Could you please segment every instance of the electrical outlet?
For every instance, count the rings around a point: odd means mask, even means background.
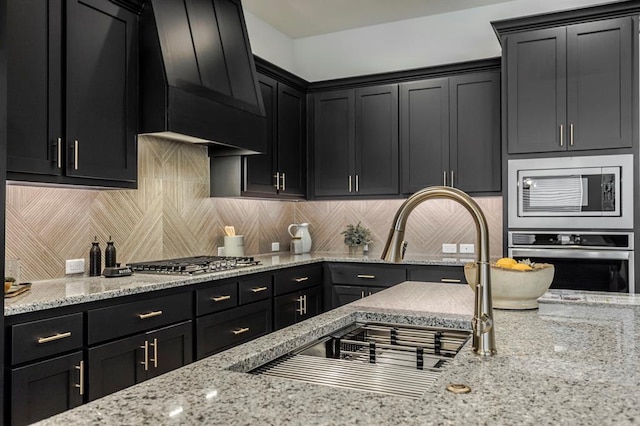
[[[475,244],[460,244],[460,253],[471,254],[475,253]]]
[[[455,244],[442,244],[442,253],[457,253],[457,245]]]
[[[271,245],[271,250],[274,252],[276,252],[280,250],[280,246],[279,242],[272,242]]]
[[[65,274],[71,274],[84,273],[85,269],[85,260],[83,259],[69,259],[71,260],[66,260],[65,265]]]

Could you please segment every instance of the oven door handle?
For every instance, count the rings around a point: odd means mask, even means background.
[[[533,249],[511,248],[510,251],[510,257],[528,257],[533,258],[540,257],[547,258],[570,259],[595,259],[618,260],[629,260],[631,255],[631,251],[607,250],[574,250],[552,249]]]

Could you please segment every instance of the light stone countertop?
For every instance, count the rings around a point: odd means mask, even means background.
[[[29,291],[12,298],[5,298],[3,315],[8,316],[129,295],[184,286],[209,281],[230,278],[249,274],[269,271],[296,266],[327,261],[336,262],[386,263],[375,256],[349,255],[345,253],[314,253],[298,255],[292,255],[288,252],[254,256],[262,264],[230,270],[192,276],[184,275],[166,275],[135,273],[131,276],[110,278],[100,277],[71,277],[34,282]],[[465,259],[436,256],[425,257],[408,257],[403,264],[428,265],[445,265],[460,266],[465,263]]]
[[[640,307],[636,304],[573,301],[566,303],[541,299],[540,309],[520,311],[494,310],[497,356],[480,357],[471,353],[469,341],[419,401],[309,384],[271,377],[249,375],[244,372],[357,320],[470,328],[474,294],[467,286],[414,282],[405,282],[361,300],[310,319],[43,421],[41,425],[132,425],[136,424],[205,425],[323,425],[346,424],[373,425],[480,424],[503,425],[624,425],[640,423],[640,325],[638,318]],[[447,383],[462,383],[471,387],[471,393],[456,395],[445,390]]]

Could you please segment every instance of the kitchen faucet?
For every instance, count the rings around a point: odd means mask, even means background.
[[[424,201],[437,198],[443,198],[455,201],[463,206],[472,216],[476,225],[478,248],[478,266],[479,278],[475,291],[475,299],[474,314],[472,322],[473,330],[472,351],[478,355],[487,356],[496,354],[490,280],[489,247],[488,227],[485,216],[476,202],[464,192],[456,188],[441,186],[434,186],[425,188],[411,195],[400,207],[396,213],[393,225],[380,259],[396,263],[402,263],[407,243],[404,239],[404,234],[407,220],[411,212]]]

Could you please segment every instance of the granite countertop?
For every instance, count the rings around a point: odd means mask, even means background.
[[[4,315],[7,316],[112,298],[122,296],[183,286],[209,281],[235,277],[255,273],[269,271],[301,265],[326,261],[337,262],[386,263],[375,256],[349,255],[345,253],[315,253],[295,255],[286,252],[273,254],[254,256],[261,264],[231,270],[193,276],[167,275],[136,273],[128,277],[107,278],[103,277],[72,277],[34,282],[29,291],[13,298],[5,298]],[[403,264],[430,265],[446,265],[459,266],[464,264],[467,260],[461,258],[436,256],[408,257]]]
[[[43,421],[42,425],[74,424],[234,424],[290,424],[299,425],[366,424],[386,425],[407,424],[570,424],[591,425],[639,423],[640,416],[640,364],[637,354],[640,343],[639,304],[581,300],[562,301],[552,292],[542,298],[539,309],[522,311],[494,310],[497,356],[481,357],[471,353],[469,341],[420,399],[415,400],[302,383],[273,377],[249,375],[245,372],[300,345],[314,340],[354,321],[377,321],[470,328],[474,300],[473,293],[467,286],[427,283],[405,282],[363,299],[142,383]],[[464,383],[472,389],[470,393],[457,395],[444,390],[448,383]]]

